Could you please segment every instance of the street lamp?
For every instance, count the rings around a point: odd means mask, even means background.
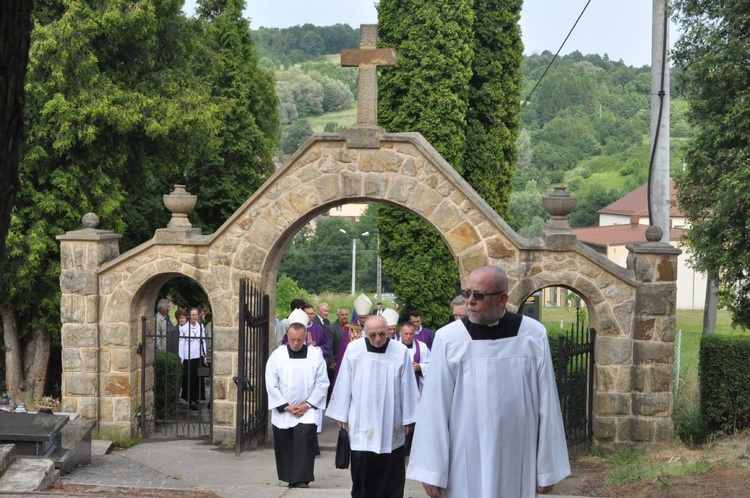
[[[351,294],[354,295],[355,293],[355,283],[356,261],[356,244],[357,238],[352,236],[352,269],[351,290]],[[369,236],[369,231],[362,232],[360,236],[364,237]],[[347,231],[343,229],[338,230],[342,233],[349,235]]]

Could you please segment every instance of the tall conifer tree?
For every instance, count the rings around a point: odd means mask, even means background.
[[[518,23],[521,0],[506,1],[488,0],[381,0],[378,8],[380,45],[397,49],[398,67],[383,69],[379,82],[379,122],[386,130],[394,132],[419,131],[440,153],[487,201],[502,216],[507,216],[512,173],[517,152],[515,145],[519,120],[520,67],[522,48]],[[448,317],[448,304],[455,294],[458,273],[455,261],[437,232],[418,217],[395,208],[383,207],[379,212],[378,224],[381,235],[381,255],[385,272],[393,276],[396,294],[408,308],[420,308],[428,325],[442,325]]]

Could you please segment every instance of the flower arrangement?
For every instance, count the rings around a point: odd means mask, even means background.
[[[60,401],[52,397],[46,396],[37,401],[36,403],[39,408],[48,408],[54,410],[58,409],[60,406]]]

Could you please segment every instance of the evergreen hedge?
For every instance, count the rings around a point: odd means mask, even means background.
[[[176,418],[183,373],[183,367],[181,359],[177,354],[171,353],[161,350],[156,350],[155,362],[154,397],[156,420],[166,420]]]
[[[710,431],[725,433],[741,431],[750,427],[750,371],[747,367],[750,362],[750,338],[742,336],[714,335],[706,335],[701,338],[699,361],[700,405],[701,415]]]

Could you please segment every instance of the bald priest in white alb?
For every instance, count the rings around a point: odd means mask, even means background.
[[[403,498],[405,478],[405,434],[411,430],[416,418],[416,408],[418,395],[411,359],[404,345],[387,337],[387,325],[383,316],[370,316],[365,323],[364,336],[350,343],[344,356],[326,415],[338,421],[340,427],[349,426],[351,454],[352,498]]]
[[[535,320],[506,310],[508,298],[508,279],[498,267],[486,266],[472,272],[462,293],[468,304],[468,317],[453,322],[438,331],[431,352],[429,375],[423,389],[406,478],[422,482],[429,497],[470,497],[474,498],[529,497],[549,493],[555,484],[570,474],[566,441],[547,335],[544,326]]]
[[[316,431],[316,414],[321,413],[325,406],[329,382],[325,360],[320,349],[305,343],[306,330],[304,324],[292,318],[287,334],[289,343],[274,350],[270,356],[266,366],[266,387],[268,395],[268,406],[272,413],[272,422],[278,479],[288,482],[290,487],[307,488],[314,479],[314,459],[319,450]]]

